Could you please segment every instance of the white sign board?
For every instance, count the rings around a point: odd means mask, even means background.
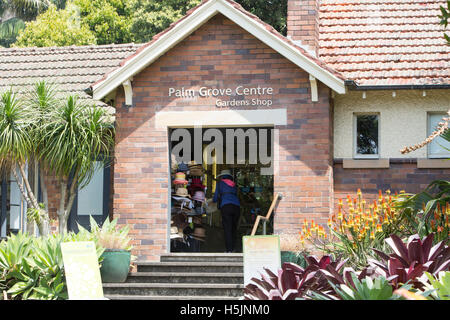
[[[244,285],[247,285],[253,277],[260,278],[260,273],[265,273],[263,268],[267,268],[276,274],[281,267],[281,260],[279,236],[275,235],[268,235],[264,236],[243,236],[243,250],[244,272]]]
[[[96,250],[95,243],[91,241],[87,241],[85,242],[67,242],[61,243],[61,248],[62,252],[67,284],[69,300],[104,300],[101,278]]]

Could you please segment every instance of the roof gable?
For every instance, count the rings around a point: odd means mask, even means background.
[[[344,78],[337,72],[318,59],[314,57],[303,48],[281,35],[273,28],[245,10],[236,2],[229,0],[206,0],[188,12],[186,16],[173,24],[167,29],[154,37],[152,41],[139,48],[136,53],[123,60],[120,66],[92,85],[93,99],[100,99],[119,86],[125,84],[129,86],[130,79],[176,45],[217,14],[222,14],[235,23],[308,73],[314,78],[320,81],[338,93],[345,93]]]

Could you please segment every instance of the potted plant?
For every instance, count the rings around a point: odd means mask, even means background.
[[[280,237],[281,265],[285,262],[291,262],[299,265],[304,267],[306,266],[306,262],[302,254],[305,251],[301,243],[300,234],[294,233],[283,233],[278,236]]]
[[[91,221],[91,230],[95,235],[98,245],[105,249],[101,257],[102,259],[100,270],[102,282],[109,283],[113,282],[117,283],[126,281],[130,269],[131,261],[131,250],[132,246],[130,245],[131,239],[128,235],[129,230],[128,226],[119,229],[116,228],[117,218],[110,222],[107,218],[101,228],[93,226]]]

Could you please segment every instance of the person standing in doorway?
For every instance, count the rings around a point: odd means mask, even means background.
[[[240,216],[240,204],[237,193],[237,187],[234,181],[230,170],[222,170],[220,174],[217,177],[219,180],[216,185],[215,193],[213,198],[213,202],[216,202],[219,209],[220,209],[222,217],[222,223],[224,231],[226,252],[233,252],[235,249],[237,228]]]

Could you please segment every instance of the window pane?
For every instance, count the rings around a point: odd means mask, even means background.
[[[441,137],[437,137],[428,145],[429,154],[430,156],[446,157],[450,156],[450,151],[445,149],[450,149],[450,142],[449,142]],[[429,117],[428,135],[431,135],[436,129],[439,123],[446,114],[430,114]]]
[[[91,180],[88,185],[83,188],[78,190],[78,199],[77,203],[78,215],[103,215],[103,199],[104,167],[97,164],[97,169],[93,175]]]
[[[378,154],[378,115],[361,115],[357,117],[357,130],[356,153],[364,155]]]

